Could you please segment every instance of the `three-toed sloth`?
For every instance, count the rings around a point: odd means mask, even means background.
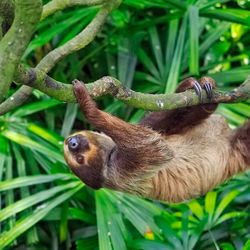
[[[100,133],[89,131],[82,131],[75,133],[67,138],[64,145],[64,153],[66,161],[74,173],[85,183],[96,190],[103,187],[134,194],[149,198],[171,202],[179,202],[205,194],[209,190],[234,175],[247,169],[250,165],[250,121],[240,128],[233,130],[229,128],[223,117],[219,115],[211,115],[216,108],[218,104],[205,104],[169,111],[151,112],[137,125],[132,125],[97,108],[95,103],[91,98],[84,84],[76,80],[73,83],[74,93],[82,111],[87,119]],[[183,81],[177,89],[177,92],[182,92],[188,89],[194,89],[200,95],[202,88],[207,92],[207,96],[211,98],[212,90],[215,86],[213,79],[204,76],[198,81],[192,77]]]

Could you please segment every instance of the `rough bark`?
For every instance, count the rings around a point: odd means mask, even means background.
[[[0,102],[4,99],[8,91],[17,67],[23,54],[34,31],[36,25],[40,19],[41,14],[42,10],[42,4],[40,0],[15,0],[15,17],[12,26],[4,36],[0,42]]]

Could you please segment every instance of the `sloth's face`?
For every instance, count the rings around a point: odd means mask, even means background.
[[[115,147],[115,144],[112,139],[104,134],[102,134],[90,131],[81,131],[71,135],[65,139],[64,144],[64,156],[67,163],[74,173],[85,183],[89,186],[93,188],[97,189],[102,187],[104,182],[104,170],[108,167],[111,153]]]

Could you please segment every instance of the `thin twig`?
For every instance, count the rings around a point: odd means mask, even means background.
[[[113,3],[119,2],[117,1],[111,1],[107,4],[103,5],[103,6],[99,11],[93,20],[86,26],[84,30],[65,44],[55,49],[48,54],[42,59],[37,67],[38,69],[42,69],[46,73],[50,71],[56,64],[58,62],[63,58],[64,58],[68,55],[85,47],[91,42],[93,41],[97,34],[100,30],[106,19],[106,18],[113,9],[114,8],[118,6]]]
[[[106,2],[108,2],[108,0],[53,0],[48,3],[43,7],[43,11],[41,19],[42,20],[58,11],[62,10],[66,8],[77,6],[87,6],[100,5]]]
[[[10,97],[3,102],[0,106],[0,115],[2,115],[10,111],[10,110],[14,110],[17,107],[23,104],[29,98],[31,94],[33,89],[30,87],[23,85]]]

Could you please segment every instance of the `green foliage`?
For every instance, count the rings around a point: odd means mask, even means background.
[[[32,100],[27,104],[0,118],[0,248],[17,249],[21,246],[28,246],[32,249],[99,249],[104,250],[119,249],[225,249],[250,249],[250,218],[249,213],[250,191],[249,172],[232,180],[201,198],[181,204],[174,205],[147,200],[121,193],[107,190],[94,191],[85,186],[68,170],[63,158],[62,139],[74,130],[88,129],[89,125],[78,114],[76,105],[63,103],[50,99],[38,91],[34,91]],[[125,0],[119,9],[113,12],[98,38],[83,50],[64,59],[50,74],[56,79],[68,82],[75,78],[90,81],[107,74],[117,77],[126,86],[145,93],[156,93],[173,92],[179,81],[188,76],[210,75],[216,79],[220,88],[225,89],[232,88],[243,81],[249,73],[250,37],[249,32],[250,14],[248,1],[215,0],[135,0]],[[36,65],[50,49],[61,45],[79,33],[93,17],[97,11],[96,7],[78,7],[62,11],[40,22],[37,31],[26,52],[24,59],[27,63]],[[220,105],[218,112],[226,117],[231,126],[238,126],[250,117],[250,102],[237,104]],[[138,122],[145,112],[136,110],[110,98],[103,98],[100,102],[102,108],[131,122]]]

